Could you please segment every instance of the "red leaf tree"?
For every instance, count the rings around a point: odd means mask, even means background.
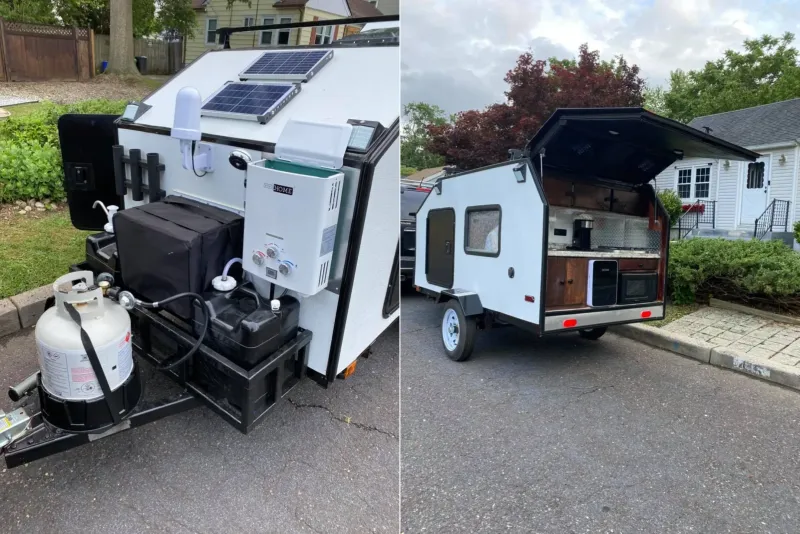
[[[598,51],[590,51],[586,44],[580,46],[578,60],[535,60],[529,51],[519,57],[515,68],[507,73],[505,80],[511,87],[505,92],[507,103],[490,105],[482,111],[474,110],[459,112],[451,124],[429,127],[430,138],[427,149],[444,157],[447,162],[464,170],[497,163],[508,159],[508,149],[521,149],[552,113],[558,108],[595,107],[637,107],[643,105],[645,82],[639,75],[639,66],[630,65],[620,56],[611,61],[602,61]]]

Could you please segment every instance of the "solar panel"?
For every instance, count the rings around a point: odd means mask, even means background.
[[[254,120],[264,124],[270,119],[300,91],[300,85],[289,83],[248,82],[231,82],[226,84],[204,101],[201,107],[201,115],[240,119],[245,120]]]
[[[244,69],[239,75],[240,79],[287,80],[303,82],[311,78],[326,64],[333,58],[333,50],[288,50],[286,51],[270,51],[263,54]]]

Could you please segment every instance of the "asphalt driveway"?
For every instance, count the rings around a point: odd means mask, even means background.
[[[609,334],[594,343],[572,334],[541,339],[513,327],[478,333],[475,355],[465,363],[450,362],[441,350],[440,327],[442,308],[414,294],[403,296],[402,345],[402,530],[407,534],[426,532],[655,533],[689,532],[700,533],[800,533],[800,394],[755,379],[700,363]]]
[[[0,533],[96,533],[229,533],[236,532],[287,533],[291,532],[396,533],[398,529],[398,330],[395,325],[379,338],[369,359],[361,359],[353,376],[324,389],[307,379],[287,395],[292,402],[280,402],[254,431],[244,436],[206,408],[200,408],[138,428],[11,470],[0,469]],[[11,407],[4,391],[37,368],[32,330],[0,339],[0,407]],[[167,391],[172,385],[150,372],[148,383],[149,394]]]

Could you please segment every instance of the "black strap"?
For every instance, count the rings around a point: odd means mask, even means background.
[[[115,425],[120,423],[121,419],[120,413],[121,409],[117,404],[116,400],[112,395],[111,389],[100,361],[87,332],[81,327],[81,318],[80,314],[71,303],[64,303],[65,307],[68,313],[75,323],[79,326],[81,339],[82,343],[93,369],[95,375],[99,383],[107,405],[110,411],[112,419]]]

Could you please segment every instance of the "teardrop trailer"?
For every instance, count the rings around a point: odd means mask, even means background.
[[[512,151],[509,161],[443,178],[434,187],[417,212],[415,287],[439,303],[445,303],[441,332],[444,351],[451,359],[462,362],[471,356],[477,330],[512,324],[542,336],[573,331],[590,340],[599,339],[610,325],[650,321],[664,318],[670,220],[650,182],[662,171],[682,158],[697,157],[754,161],[758,154],[639,108],[600,108],[592,109],[559,109],[549,118],[522,151]]]
[[[369,356],[371,344],[399,317],[399,236],[396,186],[399,180],[399,38],[272,49],[223,49],[203,54],[141,102],[130,103],[122,117],[103,115],[65,115],[58,121],[70,214],[75,228],[97,231],[86,238],[86,259],[53,283],[53,302],[38,321],[35,333],[40,369],[8,392],[14,407],[0,417],[0,447],[8,467],[16,467],[204,404],[242,433],[250,432],[288,392],[307,377],[326,388],[354,372],[359,356]],[[152,375],[175,391],[166,395],[145,386],[145,377]],[[314,26],[398,19],[397,17],[316,21]],[[262,28],[221,29],[225,42],[231,33]],[[279,27],[308,27],[309,22]]]

